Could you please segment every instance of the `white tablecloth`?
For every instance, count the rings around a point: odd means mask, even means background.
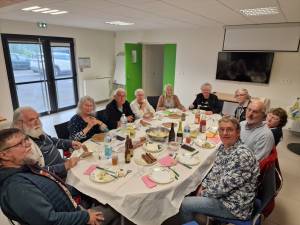
[[[109,183],[96,183],[90,180],[89,176],[84,175],[84,171],[92,164],[96,164],[103,167],[111,167],[111,160],[99,159],[99,154],[103,156],[104,143],[95,143],[87,140],[86,144],[88,148],[94,151],[93,157],[81,160],[75,168],[71,169],[68,175],[67,182],[82,192],[96,199],[103,204],[108,204],[124,216],[133,222],[139,225],[158,225],[168,218],[178,213],[181,204],[185,196],[196,189],[211,167],[215,158],[216,153],[216,149],[203,149],[194,145],[199,152],[201,163],[189,169],[180,164],[173,167],[180,175],[179,179],[175,180],[171,183],[157,186],[151,189],[145,186],[141,178],[142,174],[147,174],[153,166],[158,166],[159,164],[151,166],[139,166],[132,160],[130,164],[124,164],[124,151],[119,153],[119,162],[118,167],[125,170],[130,169],[134,171],[123,178],[117,179]],[[153,121],[154,126],[170,120],[171,119],[159,117],[159,120]],[[145,128],[141,127],[137,133],[137,137],[144,135]],[[193,122],[193,114],[189,113],[186,121]],[[159,158],[169,154],[166,149],[160,153]],[[115,145],[121,142],[116,140],[111,144]],[[181,149],[177,152],[185,152],[186,150]]]

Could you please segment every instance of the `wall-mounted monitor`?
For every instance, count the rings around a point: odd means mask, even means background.
[[[265,83],[265,84],[269,83],[274,54],[273,52],[219,52],[217,66],[216,79],[221,80],[225,80],[245,82]]]

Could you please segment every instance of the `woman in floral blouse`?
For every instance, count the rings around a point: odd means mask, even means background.
[[[252,151],[243,144],[239,139],[240,133],[240,128],[239,123],[235,118],[226,116],[219,121],[219,133],[222,143],[218,150],[215,162],[212,168],[203,181],[197,192],[197,196],[193,196],[185,197],[184,201],[182,202],[181,211],[183,222],[187,222],[193,220],[193,213],[203,214],[206,215],[231,219],[239,219],[244,220],[249,218],[252,212],[256,193],[257,183],[257,179],[259,175],[259,168],[258,163]]]

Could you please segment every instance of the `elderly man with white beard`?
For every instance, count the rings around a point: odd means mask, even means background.
[[[39,115],[33,108],[29,107],[21,107],[16,109],[14,113],[12,127],[18,128],[31,138],[37,145],[40,149],[43,156],[46,169],[57,174],[62,178],[66,178],[67,170],[75,166],[80,159],[77,157],[73,157],[67,160],[63,159],[58,149],[67,149],[71,148],[78,149],[81,147],[81,143],[76,141],[60,139],[55,138],[48,135],[43,131],[42,125],[40,120]]]

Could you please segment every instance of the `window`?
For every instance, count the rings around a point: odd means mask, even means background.
[[[53,113],[75,107],[78,100],[77,77],[75,67],[75,63],[73,39],[67,38],[36,36],[2,34],[3,45],[10,86],[12,100],[14,109],[21,106],[30,106],[34,108],[42,114]]]

